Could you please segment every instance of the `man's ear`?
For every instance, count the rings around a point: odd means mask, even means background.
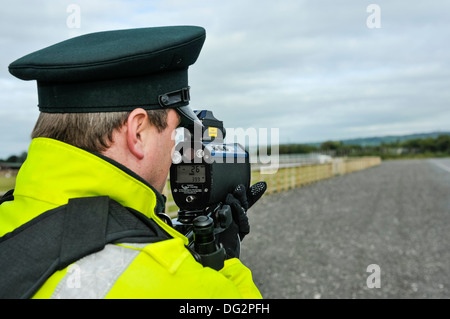
[[[127,120],[127,144],[130,151],[136,158],[141,159],[143,158],[145,153],[144,144],[145,144],[143,140],[144,132],[148,127],[149,123],[148,116],[147,112],[141,108],[137,108],[130,113]]]

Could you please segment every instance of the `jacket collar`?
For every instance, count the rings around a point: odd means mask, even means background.
[[[27,158],[21,168],[17,177],[14,195],[18,197],[22,196],[40,201],[46,202],[55,207],[67,204],[69,198],[97,196],[108,196],[123,205],[134,209],[153,219],[173,236],[184,237],[179,233],[156,217],[156,213],[164,211],[165,198],[150,185],[132,171],[120,164],[106,157],[88,152],[57,140],[46,138],[36,138],[31,141]]]

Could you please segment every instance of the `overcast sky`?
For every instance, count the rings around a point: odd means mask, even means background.
[[[300,143],[361,137],[443,131],[450,130],[450,2],[442,0],[418,1],[391,0],[387,1],[335,0],[250,0],[177,0],[146,1],[112,0],[67,1],[47,0],[31,1],[27,0],[3,1],[0,15],[0,159],[27,151],[31,131],[38,115],[36,83],[22,81],[9,74],[7,65],[22,56],[68,38],[92,32],[119,29],[173,25],[199,25],[206,29],[207,35],[205,44],[198,60],[189,70],[189,83],[191,87],[191,106],[195,109],[210,109],[229,128],[278,128],[280,143]],[[67,12],[70,4],[76,4],[80,10],[80,27],[71,28],[66,19],[75,12]],[[377,4],[381,14],[375,17],[376,11],[367,12],[369,4]],[[368,28],[375,22],[380,22],[381,28]]]

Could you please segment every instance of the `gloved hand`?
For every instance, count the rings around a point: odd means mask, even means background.
[[[266,182],[260,182],[252,186],[248,192],[244,185],[238,185],[235,189],[232,194],[228,194],[224,202],[224,205],[228,205],[231,209],[232,217],[232,221],[229,227],[218,235],[218,242],[223,245],[227,255],[227,258],[239,258],[240,254],[240,243],[246,235],[248,235],[250,231],[250,227],[248,217],[246,212],[263,194],[267,187]]]

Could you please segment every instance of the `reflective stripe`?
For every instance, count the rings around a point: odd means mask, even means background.
[[[103,299],[108,293],[114,285],[116,281],[139,254],[141,251],[137,249],[132,249],[112,244],[108,244],[102,251],[92,254],[81,259],[69,267],[65,276],[59,283],[52,295],[50,299],[74,299],[78,298],[89,299]],[[140,246],[143,247],[149,244],[138,245],[133,244],[134,247]]]

